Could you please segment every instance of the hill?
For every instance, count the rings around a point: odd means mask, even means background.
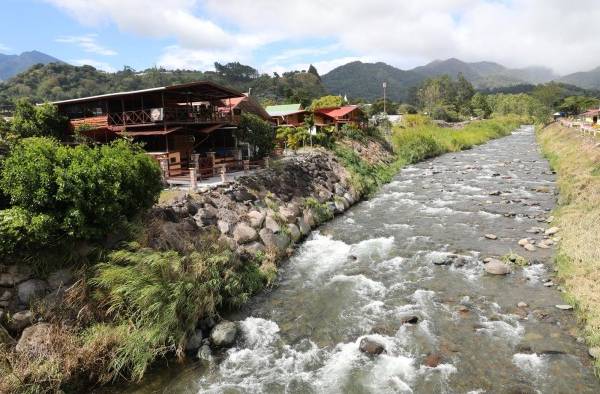
[[[384,63],[370,63],[354,62],[338,67],[321,77],[325,85],[332,93],[347,94],[355,98],[359,97],[369,100],[373,100],[382,97],[382,90],[381,83],[387,80],[389,97],[393,100],[402,101],[410,97],[411,88],[413,88],[426,78],[449,75],[455,79],[461,72],[477,89],[490,89],[528,84],[545,83],[557,77],[550,69],[542,67],[531,67],[519,69],[510,69],[495,62],[478,62],[468,63],[454,58],[444,60],[437,60],[410,70],[402,70]]]
[[[560,78],[559,77],[559,81],[569,84],[575,85],[583,88],[590,89],[600,89],[600,67],[596,68],[586,72],[578,72],[567,75]]]
[[[35,64],[62,63],[60,60],[44,53],[33,50],[35,51],[24,52],[19,55],[10,55],[0,54],[0,80],[6,80],[26,70]]]
[[[115,73],[109,73],[98,70],[91,66],[74,66],[62,63],[51,63],[46,65],[37,64],[26,71],[0,84],[0,105],[7,105],[21,97],[27,97],[36,102],[51,101],[95,95],[113,92],[135,90],[201,80],[208,80],[232,87],[242,92],[252,91],[252,95],[265,102],[301,102],[306,106],[315,98],[326,94],[326,90],[316,72],[293,71],[273,76],[259,73],[251,67],[239,63],[215,64],[217,71],[169,70],[153,68],[139,72],[127,67]]]
[[[404,71],[381,62],[375,63],[363,63],[358,60],[336,68],[321,77],[325,86],[331,93],[336,94],[347,95],[354,98],[362,98],[370,101],[382,97],[382,82],[387,81],[387,94],[390,99],[396,101],[405,101],[409,95],[409,88],[417,85],[425,78],[418,73],[411,71]]]

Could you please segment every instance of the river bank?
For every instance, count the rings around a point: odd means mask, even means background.
[[[438,130],[428,124],[395,132],[396,153],[375,138],[340,139],[332,150],[318,150],[275,163],[272,169],[199,194],[185,196],[158,206],[153,209],[137,239],[122,249],[110,251],[105,258],[76,272],[67,289],[50,293],[49,278],[32,278],[31,273],[23,277],[10,266],[5,270],[13,279],[9,292],[18,295],[23,282],[34,280],[40,287],[34,298],[44,300],[52,294],[54,308],[33,308],[22,303],[15,304],[27,315],[22,326],[9,330],[16,338],[24,328],[23,344],[14,351],[14,342],[5,341],[2,386],[7,391],[51,391],[59,388],[77,390],[89,383],[104,383],[124,378],[139,380],[155,359],[194,356],[197,348],[216,341],[212,334],[220,312],[237,308],[276,277],[277,265],[311,229],[341,213],[391,179],[401,166],[451,151],[458,151],[510,133],[516,126],[518,119],[501,119],[473,123],[460,131]]]
[[[600,371],[600,144],[600,140],[590,136],[585,136],[577,130],[561,126],[556,122],[538,131],[538,139],[549,162],[558,175],[559,202],[554,214],[556,224],[561,230],[561,237],[556,258],[559,278],[564,282],[566,299],[575,307],[584,327],[584,335],[589,348],[590,355],[595,358],[596,371]]]

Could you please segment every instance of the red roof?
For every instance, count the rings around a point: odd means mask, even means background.
[[[335,119],[340,118],[348,114],[357,109],[358,109],[358,105],[347,105],[345,106],[340,107],[324,108],[319,109],[315,112],[318,112],[333,118]]]
[[[582,115],[589,115],[591,116],[600,114],[600,109],[592,109],[583,113]]]

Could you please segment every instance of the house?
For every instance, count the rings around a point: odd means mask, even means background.
[[[269,115],[272,122],[277,126],[291,126],[296,127],[304,124],[306,114],[309,113],[303,109],[301,104],[285,104],[283,105],[274,105],[266,107],[266,111]]]
[[[190,83],[132,91],[128,91],[54,102],[60,112],[69,118],[71,131],[81,133],[100,142],[107,142],[121,136],[126,136],[143,144],[148,153],[159,161],[167,178],[187,176],[190,167],[195,167],[201,175],[213,175],[217,166],[241,167],[243,158],[249,159],[250,149],[241,150],[234,132],[238,127],[241,115],[244,111],[255,113],[264,119],[268,119],[268,114],[252,99],[235,90],[207,81],[199,81]]]
[[[580,115],[580,117],[584,123],[594,126],[598,124],[598,120],[600,113],[600,109],[592,109],[587,111]]]
[[[345,124],[349,124],[358,127],[364,127],[365,123],[365,115],[361,109],[356,105],[346,105],[337,107],[321,108],[314,111],[314,118],[315,126],[319,127],[328,126],[335,126],[337,129]]]

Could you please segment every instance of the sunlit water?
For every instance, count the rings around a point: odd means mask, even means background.
[[[447,155],[406,168],[370,200],[359,204],[312,234],[282,266],[276,288],[257,297],[240,313],[229,318],[239,320],[242,333],[236,346],[217,355],[213,363],[199,362],[183,366],[174,365],[152,373],[137,392],[194,393],[365,393],[521,393],[599,393],[600,389],[584,347],[577,342],[573,312],[557,310],[553,305],[562,303],[559,291],[542,285],[552,273],[550,249],[527,253],[516,244],[522,237],[542,238],[525,231],[533,226],[548,226],[538,221],[547,217],[554,203],[554,177],[537,149],[532,128],[527,126],[506,137],[468,151]],[[533,266],[516,270],[505,278],[484,274],[482,258],[502,255],[513,250],[533,260]],[[357,345],[366,334],[385,344],[387,353],[373,357],[361,353]],[[465,257],[466,263],[462,267],[434,265],[451,252]],[[402,325],[402,319],[411,314],[419,317],[418,325]],[[426,366],[430,353],[440,360],[435,367]],[[550,187],[550,194],[532,190],[540,186]],[[495,233],[499,240],[486,240],[483,234]],[[518,310],[518,301],[529,303],[529,308]],[[498,190],[501,196],[489,195]],[[461,304],[469,308],[460,312]]]

